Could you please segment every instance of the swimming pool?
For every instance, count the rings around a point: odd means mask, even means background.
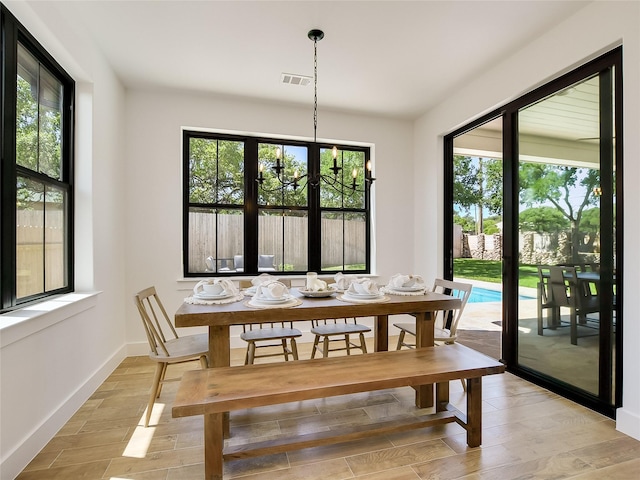
[[[468,303],[498,302],[502,302],[502,292],[497,290],[491,290],[474,286],[468,301]],[[526,300],[533,299],[533,297],[523,296],[525,295],[520,295],[519,298],[521,300]]]

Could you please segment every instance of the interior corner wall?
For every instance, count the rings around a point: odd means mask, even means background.
[[[640,277],[632,273],[640,271],[640,258],[633,249],[640,234],[640,216],[634,206],[640,204],[640,190],[634,185],[640,176],[640,94],[638,87],[640,83],[640,2],[592,2],[574,15],[539,37],[514,55],[489,68],[473,82],[448,97],[436,107],[421,117],[415,124],[415,205],[434,205],[433,209],[415,210],[416,240],[415,260],[420,270],[441,269],[442,236],[432,234],[434,224],[441,232],[443,223],[443,191],[441,183],[443,168],[443,136],[502,105],[621,44],[623,48],[624,123],[624,203],[626,207],[624,217],[624,271],[629,273],[624,277],[624,288],[628,300],[624,303],[623,362],[623,406],[618,410],[616,423],[618,430],[640,440],[640,360],[640,350],[636,347],[640,339],[640,327],[633,298],[634,292],[640,291]]]
[[[0,352],[0,479],[14,478],[48,442],[114,369],[126,355],[124,293],[125,276],[124,251],[125,233],[123,216],[126,206],[123,190],[125,171],[123,147],[124,88],[99,52],[92,50],[90,40],[77,36],[73,30],[48,2],[3,2],[14,15],[77,82],[75,175],[74,188],[79,203],[75,211],[75,260],[77,291],[101,291],[90,299],[87,309],[70,309],[65,316],[44,311],[30,320],[20,335],[3,336]]]
[[[128,266],[126,288],[129,296],[151,285],[155,285],[168,311],[175,312],[196,282],[182,280],[182,127],[242,132],[267,136],[291,136],[308,140],[313,138],[312,90],[310,94],[308,109],[272,103],[263,103],[240,98],[219,97],[212,95],[170,91],[128,90],[126,102],[127,151],[127,249],[126,258]],[[376,181],[373,187],[375,202],[373,220],[375,231],[375,273],[383,277],[410,270],[413,264],[413,206],[407,190],[412,188],[412,122],[319,110],[318,140],[359,142],[374,145],[372,153]],[[130,344],[142,345],[146,340],[134,303],[127,302],[127,339]]]

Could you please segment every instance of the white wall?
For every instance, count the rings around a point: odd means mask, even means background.
[[[89,40],[75,36],[73,32],[45,1],[31,6],[23,2],[4,2],[11,11],[77,81],[76,138],[76,278],[76,291],[97,292],[79,301],[73,296],[3,316],[0,325],[0,426],[0,479],[14,478],[105,379],[126,355],[124,290],[125,281],[124,222],[121,214],[126,210],[122,193],[125,177],[123,147],[124,89],[100,55],[92,49]],[[26,316],[32,317],[7,328],[10,320]]]
[[[640,290],[640,278],[633,273],[640,271],[640,256],[633,254],[633,241],[640,233],[640,217],[634,206],[640,204],[640,192],[634,185],[640,177],[640,100],[639,96],[640,74],[640,2],[594,2],[533,42],[515,55],[490,69],[455,95],[449,97],[417,121],[415,127],[415,155],[416,161],[415,204],[437,205],[436,209],[416,210],[416,261],[419,269],[430,275],[438,272],[433,270],[442,250],[442,238],[432,234],[434,225],[442,229],[442,168],[443,151],[442,136],[532,89],[623,43],[624,105],[624,203],[626,207],[624,221],[625,232],[624,285],[625,292],[623,358],[624,377],[623,388],[623,407],[617,411],[617,429],[640,440],[640,351],[637,347],[640,336],[640,326],[633,295]]]
[[[155,92],[129,90],[126,98],[127,154],[127,263],[130,267],[127,275],[126,288],[128,296],[150,285],[155,285],[169,311],[174,313],[196,281],[182,282],[182,169],[181,130],[183,126],[259,133],[267,135],[292,135],[308,139],[313,137],[312,97],[308,108],[289,107],[276,104],[166,91]],[[373,153],[374,173],[378,180],[374,183],[376,236],[374,240],[377,250],[375,273],[387,277],[402,271],[409,272],[413,264],[413,205],[406,192],[412,183],[412,124],[408,122],[343,115],[318,111],[318,137],[376,144]],[[134,304],[127,301],[127,337],[129,342],[145,344],[146,340]]]

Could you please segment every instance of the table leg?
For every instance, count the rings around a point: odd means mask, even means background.
[[[230,366],[230,328],[228,325],[224,326],[209,326],[209,364],[211,368]]]
[[[481,445],[482,425],[482,377],[477,377],[466,380],[467,388],[467,424],[466,428],[467,432],[467,443],[469,447],[476,447]]]
[[[388,351],[388,315],[379,315],[375,317],[374,334],[374,351]]]
[[[433,312],[421,312],[415,314],[416,322],[416,348],[423,348],[434,347],[434,337]],[[415,404],[419,408],[425,408],[434,406],[433,384],[416,386]]]
[[[223,454],[224,440],[223,435],[224,425],[223,414],[204,414],[204,439],[205,461],[205,480],[223,480]]]
[[[230,366],[230,327],[227,325],[223,325],[219,326],[209,326],[209,364],[210,368],[223,367]],[[223,426],[224,438],[229,438],[230,434],[229,421],[229,413],[226,411],[223,415]]]

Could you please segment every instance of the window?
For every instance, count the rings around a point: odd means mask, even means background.
[[[55,61],[31,36],[3,6],[1,11],[2,17],[3,52],[2,61],[4,100],[2,107],[2,161],[1,170],[2,208],[0,212],[2,256],[0,284],[3,311],[56,294],[70,292],[73,288],[72,196],[72,159],[74,82]]]
[[[306,142],[185,131],[183,140],[184,172],[184,276],[198,276],[270,272],[302,273],[312,271],[328,273],[347,270],[362,273],[370,272],[369,210],[370,194],[367,173],[370,151],[367,147],[339,146],[334,157],[332,146]]]

